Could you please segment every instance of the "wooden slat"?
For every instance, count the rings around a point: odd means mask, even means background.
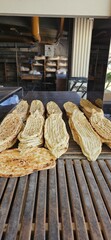
[[[111,191],[110,191],[106,182],[101,172],[97,162],[91,162],[91,166],[93,171],[94,176],[96,180],[100,191],[105,203],[109,213],[110,217],[111,217]]]
[[[46,193],[47,187],[47,171],[45,170],[43,171],[41,171],[39,176],[38,189],[38,197],[37,201],[36,218],[35,223],[34,240],[40,239],[38,240],[45,240],[45,233],[46,235],[45,229],[46,213],[46,201],[47,191]]]
[[[95,207],[99,218],[99,220],[101,223],[103,233],[105,237],[105,238],[110,240],[111,238],[111,221],[110,219],[104,203],[99,190],[93,174],[92,172],[89,164],[88,161],[82,161],[83,166],[85,175],[86,176],[91,195],[94,202]]]
[[[106,158],[106,161],[105,161],[110,171],[111,171],[111,160],[107,160]]]
[[[108,185],[108,186],[110,189],[111,191],[111,172],[106,164],[106,162],[104,161],[99,160],[98,163],[101,170]]]
[[[6,185],[8,179],[6,178],[0,178],[0,201],[1,203],[1,198]]]
[[[50,169],[49,172],[49,183],[48,187],[49,191],[49,203],[48,201],[49,207],[49,232],[48,237],[49,235],[48,239],[51,240],[60,240],[59,229],[58,211],[58,207],[57,194],[57,185],[56,172],[56,168],[52,169]]]
[[[12,200],[13,196],[17,181],[17,178],[13,178],[9,180],[7,187],[4,194],[0,208],[0,239],[1,239],[3,232],[6,221],[8,214],[9,210]]]
[[[24,199],[24,195],[26,187],[27,180],[27,176],[20,178],[19,181],[17,188],[16,193],[12,207],[8,223],[8,226],[6,230],[5,236],[5,240],[9,240],[16,239],[16,237],[19,227],[20,216],[21,214],[23,201]]]
[[[58,185],[59,189],[60,203],[60,207],[59,205],[61,214],[62,230],[62,234],[63,240],[73,240],[74,238],[73,234],[71,217],[69,202],[67,189],[66,182],[64,166],[64,160],[58,160]]]
[[[87,232],[86,227],[85,221],[82,208],[80,197],[77,185],[75,174],[73,169],[72,160],[66,160],[66,171],[67,175],[68,183],[69,192],[71,201],[71,208],[73,213],[74,219],[74,221],[76,225],[76,231],[77,239],[80,240],[82,239],[87,240],[89,239],[88,236]]]
[[[34,204],[35,202],[36,187],[38,174],[37,172],[32,174],[29,177],[29,182],[28,186],[27,195],[26,199],[24,212],[23,215],[22,223],[20,231],[20,235],[19,240],[23,240],[25,239],[29,240],[31,235],[31,231],[33,219]]]
[[[92,201],[87,184],[84,176],[81,164],[82,163],[78,160],[79,161],[73,161],[77,178],[79,190],[80,191],[83,205],[86,216],[87,221],[88,221],[90,233],[92,240],[103,240],[102,233],[101,233],[99,224],[97,218]]]

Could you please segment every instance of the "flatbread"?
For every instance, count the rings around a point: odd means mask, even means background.
[[[78,108],[78,106],[72,102],[69,101],[65,103],[64,104],[63,106],[65,110],[68,117],[69,117],[73,114],[73,110],[76,108]]]
[[[82,110],[85,114],[88,119],[91,117],[93,109],[94,110],[98,112],[102,114],[100,115],[104,115],[103,110],[91,103],[89,100],[85,99],[81,99],[80,101],[80,105]]]
[[[14,147],[14,145],[17,141],[17,137],[11,141],[7,141],[0,145],[0,152],[1,152],[12,147],[13,145]]]
[[[36,110],[38,110],[42,116],[43,114],[44,116],[45,110],[43,103],[39,100],[33,100],[31,103],[30,110],[28,111],[32,114],[33,112],[34,114]]]
[[[29,139],[33,137],[35,137],[41,135],[42,131],[43,131],[44,123],[44,118],[36,109],[36,112],[35,113],[30,115],[27,120],[26,123],[26,124],[21,134],[21,138],[25,138]]]
[[[57,158],[58,158],[65,153],[66,153],[67,149],[68,151],[69,143],[64,145],[63,147],[63,145],[52,148],[51,147],[48,143],[49,142],[45,142],[45,147],[49,149],[52,154]]]
[[[25,127],[24,127],[23,131],[20,132],[18,136],[18,138],[20,142],[18,145],[18,149],[21,151],[23,151],[29,148],[37,146],[42,146],[43,144],[43,134],[44,122],[44,118],[37,109],[35,113],[30,115],[27,120],[26,123]]]
[[[86,156],[89,161],[95,161],[98,157],[101,152],[102,144],[101,140],[97,133],[95,132],[90,124],[84,115],[79,109],[75,109],[73,112],[72,116],[69,120],[69,123],[73,137],[74,141],[76,141],[79,146],[80,146],[83,153]]]
[[[23,152],[24,151],[30,148],[35,147],[39,147],[43,146],[43,138],[39,139],[39,138],[34,139],[36,140],[28,141],[23,142],[25,143],[20,142],[18,145],[18,149]]]
[[[19,115],[23,121],[25,121],[28,115],[28,112],[29,106],[27,102],[28,101],[22,100],[17,104],[17,105],[13,111],[13,113],[18,114],[19,114]]]
[[[111,121],[102,115],[100,115],[102,114],[93,110],[93,112],[89,120],[90,120],[90,122],[92,126],[95,130],[100,136],[103,140],[103,142],[111,142]]]
[[[13,146],[17,139],[17,136],[20,131],[22,127],[23,123],[21,119],[18,114],[10,113],[10,115],[9,113],[5,119],[4,119],[0,125],[0,152]]]
[[[67,132],[65,123],[62,118],[59,114],[52,114],[46,119],[45,123],[44,132],[44,136],[45,140],[49,143],[50,146],[55,147],[55,145],[58,146],[64,145],[65,143],[69,141],[69,137],[68,132]]]
[[[65,123],[62,118],[60,114],[51,114],[46,120],[45,124],[44,131],[45,144],[47,147],[55,157],[59,157],[61,156],[61,152],[65,153],[67,151],[69,143],[69,136],[66,127]]]
[[[47,112],[47,114],[48,116],[55,113],[56,114],[60,114],[62,117],[62,112],[58,105],[53,101],[49,101],[51,102],[48,102],[46,106]]]
[[[49,169],[53,167],[55,167],[55,158],[47,149],[43,148],[33,148],[23,153],[20,153],[18,149],[7,150],[1,153],[0,154],[0,177],[18,177],[27,175],[35,171],[40,170]]]
[[[104,107],[103,106],[103,100],[99,98],[98,97],[95,101],[95,104],[100,108]]]

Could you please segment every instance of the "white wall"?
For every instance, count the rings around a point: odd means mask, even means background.
[[[53,16],[51,15],[58,16],[66,16],[70,17],[79,16],[87,16],[102,17],[111,16],[111,0],[0,0],[0,14],[4,14],[2,15],[8,14],[13,15],[11,14],[18,15],[37,15],[42,16],[40,15],[47,16]]]

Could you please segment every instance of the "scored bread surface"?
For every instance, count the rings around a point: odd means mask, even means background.
[[[10,115],[9,113],[5,119],[4,117],[4,119],[0,125],[0,152],[6,149],[11,147],[12,146],[13,146],[17,139],[17,136],[20,131],[22,127],[23,123],[21,119],[18,114],[10,113]]]
[[[80,105],[82,110],[85,114],[88,119],[90,118],[93,110],[94,110],[101,113],[103,115],[104,115],[103,110],[91,103],[89,100],[85,99],[81,99],[80,101]]]
[[[103,140],[103,142],[110,141],[111,141],[111,121],[105,117],[101,115],[102,114],[94,111],[93,112],[92,116],[91,114],[90,122],[92,126],[95,130],[101,137]]]
[[[25,121],[27,117],[28,113],[29,106],[27,102],[28,101],[22,100],[17,104],[17,105],[13,111],[13,113],[15,113],[19,114],[19,115],[23,121]]]
[[[67,132],[65,123],[59,114],[53,114],[51,115],[46,119],[44,131],[44,136],[46,141],[48,141],[49,145],[53,147],[56,145],[57,146],[59,146],[65,143],[65,141],[68,141],[69,140],[69,136]]]
[[[38,110],[42,116],[43,114],[44,116],[45,109],[43,103],[39,100],[33,100],[31,103],[30,109],[29,112],[31,113],[35,113],[36,110]]]
[[[61,156],[61,152],[63,152],[62,154],[66,152],[68,148],[69,142],[69,136],[67,132],[65,123],[62,118],[60,114],[51,114],[46,120],[45,124],[44,131],[45,144],[50,151],[57,157]]]
[[[71,118],[70,117],[70,122],[69,124],[71,128],[72,134],[74,139],[80,146],[83,153],[87,158],[88,160],[95,161],[101,152],[102,143],[101,142],[100,138],[96,132],[95,132],[90,124],[84,115],[79,109],[75,109]]]
[[[60,114],[62,115],[62,112],[58,105],[53,101],[49,101],[51,102],[48,102],[46,106],[48,116],[49,115],[54,113],[57,114],[55,113]]]
[[[27,120],[26,123],[25,127],[24,127],[23,131],[20,132],[18,136],[18,138],[20,142],[18,146],[18,147],[20,151],[24,151],[25,149],[37,146],[39,146],[43,145],[43,134],[44,122],[44,118],[37,109],[35,113],[30,115]]]
[[[23,131],[22,130],[21,137],[24,138],[29,138],[29,140],[31,136],[39,136],[41,133],[43,129],[44,123],[44,119],[42,115],[38,112],[36,111],[35,113],[30,115],[27,120],[26,124]]]

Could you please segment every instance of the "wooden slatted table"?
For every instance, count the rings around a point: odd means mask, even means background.
[[[70,137],[70,146],[66,154],[60,157],[57,161],[56,167],[52,169],[33,173],[31,175],[19,178],[0,178],[0,239],[5,240],[111,240],[111,150],[107,147],[103,145],[103,150],[96,162],[88,162],[81,152],[79,147]],[[54,94],[44,92],[43,95],[46,102],[51,99],[51,94],[56,101],[61,107],[64,100],[73,100],[74,95],[70,95],[69,99],[67,94],[59,92],[60,96],[56,93]],[[38,97],[37,93],[29,93],[26,99],[34,99]],[[77,103],[79,99],[76,98]],[[59,100],[61,97],[61,103]]]

